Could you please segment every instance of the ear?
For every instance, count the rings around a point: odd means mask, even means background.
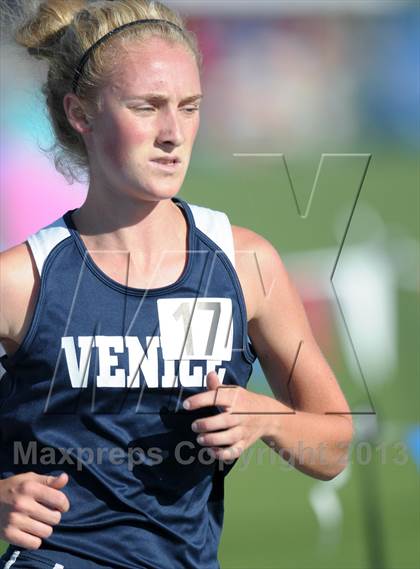
[[[64,97],[63,102],[64,109],[68,120],[72,127],[80,134],[86,134],[92,131],[92,127],[88,118],[85,110],[79,98],[75,94],[71,93],[67,93]]]

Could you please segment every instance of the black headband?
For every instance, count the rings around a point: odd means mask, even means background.
[[[177,29],[183,34],[183,30],[179,26],[169,21],[161,19],[143,19],[130,22],[120,26],[112,30],[103,36],[92,45],[83,55],[75,71],[72,85],[72,89],[75,94],[77,89],[79,80],[82,74],[83,69],[92,52],[100,45],[110,37],[116,33],[124,29],[132,26],[137,24],[146,23],[165,23],[172,26]]]

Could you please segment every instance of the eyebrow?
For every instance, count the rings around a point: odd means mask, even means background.
[[[138,100],[138,99],[157,102],[162,103],[167,102],[168,98],[166,96],[156,93],[147,93],[147,94],[132,96],[134,97],[127,97],[127,100]],[[195,102],[200,100],[204,97],[201,93],[196,95],[194,95],[184,98],[181,102],[181,104],[185,104]]]

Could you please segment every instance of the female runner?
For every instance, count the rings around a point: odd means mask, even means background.
[[[0,407],[0,537],[10,545],[2,558],[4,568],[127,569],[218,569],[217,553],[223,521],[223,479],[240,455],[260,438],[299,470],[315,478],[328,481],[344,469],[352,433],[351,415],[342,391],[314,339],[301,302],[276,250],[267,240],[247,228],[232,226],[223,211],[209,209],[177,198],[185,177],[199,125],[201,56],[193,34],[187,30],[180,16],[159,2],[140,0],[103,1],[47,0],[19,26],[15,39],[33,56],[47,60],[48,78],[43,90],[60,152],[57,161],[63,171],[63,155],[76,169],[88,172],[89,186],[86,201],[1,255],[1,336],[4,349]],[[257,355],[275,398],[250,392],[246,387]]]

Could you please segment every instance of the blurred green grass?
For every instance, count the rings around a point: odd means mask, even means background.
[[[375,466],[376,486],[380,496],[379,517],[384,533],[384,566],[376,569],[416,569],[420,567],[420,517],[418,504],[420,496],[418,472],[410,455],[405,465],[397,464],[397,453],[392,445],[403,438],[409,426],[419,422],[418,299],[414,291],[400,290],[398,294],[398,336],[399,364],[397,372],[383,384],[370,387],[370,393],[378,413],[377,417],[384,439],[387,461],[382,461],[374,448],[371,464],[361,466],[352,454],[349,481],[336,491],[343,508],[341,535],[335,544],[326,545],[320,538],[329,539],[327,534],[322,535],[308,499],[309,491],[316,485],[335,482],[319,482],[277,462],[271,465],[268,453],[259,464],[255,459],[244,469],[239,462],[225,480],[225,522],[219,557],[222,569],[372,569],[369,559],[361,486],[365,471]],[[212,154],[211,159],[194,158],[180,196],[192,203],[226,211],[232,223],[250,228],[268,238],[281,254],[311,248],[338,246],[339,242],[333,221],[338,215],[349,212],[363,167],[363,160],[334,159],[326,162],[320,177],[311,215],[305,220],[299,219],[282,162],[265,159],[222,158]],[[419,162],[417,154],[376,144],[365,180],[345,245],[358,242],[357,223],[358,213],[365,203],[378,212],[386,225],[386,239],[389,243],[398,237],[419,238]],[[288,166],[302,210],[310,193],[318,166],[318,158],[313,161],[289,161]],[[365,394],[355,388],[342,358],[331,355],[336,373],[352,408],[361,401],[366,404]],[[249,389],[270,393],[262,375],[254,372]],[[260,441],[252,448],[269,450]]]
[[[416,293],[399,290],[398,295],[398,370],[381,385],[369,386],[369,377],[366,378],[383,438],[372,444],[372,461],[365,465],[357,464],[357,452],[351,453],[350,478],[337,492],[343,511],[341,534],[337,542],[328,544],[328,534],[322,534],[308,499],[309,491],[315,486],[335,483],[317,481],[279,463],[270,464],[269,454],[258,463],[255,457],[245,469],[239,461],[225,479],[225,521],[219,556],[222,569],[372,569],[366,532],[362,487],[365,471],[373,468],[380,499],[379,520],[383,527],[383,567],[373,569],[418,569],[420,565],[420,518],[419,507],[420,489],[419,474],[410,454],[403,465],[397,464],[399,457],[395,444],[403,439],[409,426],[420,422],[418,404],[420,400],[418,354],[418,298]],[[342,223],[339,231],[333,220],[341,215],[345,220],[350,212],[366,158],[329,158],[324,162],[308,219],[299,219],[288,179],[281,161],[273,158],[231,158],[223,168],[207,163],[192,167],[183,189],[183,197],[191,202],[226,211],[234,224],[251,228],[271,241],[280,254],[309,249],[338,246],[345,227]],[[374,149],[344,247],[369,239],[369,228],[363,228],[364,235],[360,235],[359,213],[367,206],[380,214],[386,228],[383,238],[385,250],[401,236],[419,240],[419,159],[416,153],[383,146],[374,142],[369,147]],[[318,167],[319,157],[314,156],[313,161],[288,160],[287,164],[301,210],[305,209]],[[368,404],[365,393],[355,387],[342,358],[327,352],[326,357],[336,363],[334,370],[353,410],[358,403]],[[248,388],[271,394],[263,377],[254,373]],[[416,275],[415,258],[408,258],[407,263],[413,262],[412,271]],[[253,450],[269,448],[259,441]],[[378,447],[381,440],[385,446],[382,458]]]

